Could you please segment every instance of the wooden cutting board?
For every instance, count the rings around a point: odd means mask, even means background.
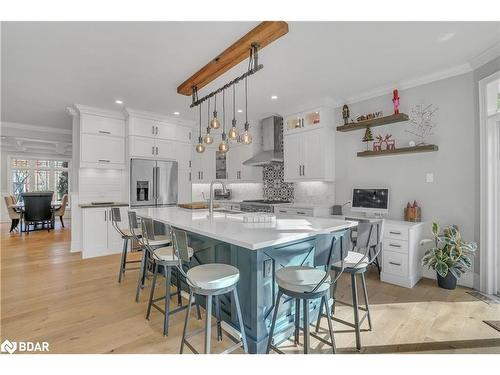
[[[188,203],[178,204],[179,207],[189,209],[208,209],[208,203],[203,201],[201,202],[192,202]],[[214,203],[213,206],[215,208],[219,208],[220,206],[218,203]]]

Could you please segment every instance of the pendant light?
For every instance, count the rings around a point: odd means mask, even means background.
[[[242,135],[240,137],[240,142],[246,145],[251,144],[252,142],[252,136],[249,131],[248,114],[248,92],[247,81],[247,77],[245,77],[245,118],[244,131]]]
[[[220,126],[220,122],[218,118],[217,117],[217,95],[215,95],[215,103],[214,108],[213,117],[210,123],[211,128],[216,129],[218,129]]]
[[[198,143],[196,146],[196,152],[201,153],[202,153],[205,151],[205,147],[203,143],[203,139],[201,135],[201,122],[202,118],[201,111],[201,104],[199,107],[199,132]]]
[[[228,137],[230,140],[234,140],[238,139],[238,130],[236,126],[235,109],[235,88],[236,84],[233,84],[233,113],[232,126],[228,133]]]
[[[225,124],[225,90],[222,91],[223,103],[223,108],[222,127],[222,139],[219,145],[219,151],[223,153],[225,153],[229,150],[229,146],[227,140],[226,141]]]
[[[211,129],[210,122],[210,98],[208,99],[207,114],[207,122],[208,120],[207,132],[203,140],[205,144],[209,145],[213,143],[213,137],[210,133]]]

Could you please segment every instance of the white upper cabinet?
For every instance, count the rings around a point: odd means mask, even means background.
[[[175,146],[176,147],[175,156],[176,154],[176,159],[178,162],[178,168],[181,169],[190,169],[192,164],[191,160],[191,156],[192,152],[194,146],[192,144],[188,143],[183,143],[177,142]]]
[[[248,166],[244,165],[243,162],[249,159],[255,154],[253,145],[244,145],[241,144],[237,145],[231,145],[230,149],[227,154],[228,172],[228,181],[255,182],[262,182],[262,167]]]
[[[90,134],[107,135],[119,137],[125,137],[125,121],[121,119],[100,116],[83,113],[80,118],[81,124],[81,133]]]
[[[80,109],[80,153],[80,167],[85,168],[125,169],[125,120],[111,114],[106,116],[106,113],[90,113],[90,109]]]
[[[334,117],[332,108],[323,107],[320,107],[309,110],[291,114],[285,117],[284,124],[284,134],[299,132],[321,128],[325,126],[333,126]]]
[[[157,122],[152,120],[138,117],[129,117],[128,121],[129,131],[129,136],[134,136],[149,137],[153,138],[156,136],[157,128],[156,129]]]
[[[192,161],[191,176],[192,182],[210,182],[216,178],[216,155],[217,147],[207,147],[203,153],[198,153],[193,150],[192,153]]]
[[[284,180],[287,182],[302,181],[334,181],[335,177],[335,162],[334,158],[335,138],[335,134],[333,120],[333,110],[325,108],[321,108],[317,110],[302,112],[300,116],[296,115],[287,116],[286,129],[284,139]],[[325,119],[331,119],[330,123],[325,122]],[[296,122],[291,121],[294,119],[301,119]],[[296,129],[293,124],[297,124]]]
[[[156,140],[153,138],[142,137],[136,136],[128,136],[129,146],[129,151],[130,157],[141,158],[156,158]]]

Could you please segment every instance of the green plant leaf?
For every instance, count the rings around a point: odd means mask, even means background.
[[[434,222],[432,224],[432,232],[435,237],[437,237],[438,236],[440,231],[440,227],[438,223]]]
[[[450,268],[449,270],[454,277],[458,280],[461,276],[461,273],[459,269],[455,268]]]
[[[445,262],[439,261],[437,263],[436,261],[435,269],[438,274],[443,278],[447,276],[448,272],[448,266]]]

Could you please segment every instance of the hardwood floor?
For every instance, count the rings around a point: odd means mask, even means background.
[[[81,260],[80,253],[70,253],[70,221],[65,227],[49,232],[43,231],[32,232],[29,236],[8,233],[9,225],[1,224],[1,315],[0,319],[1,339],[50,342],[50,353],[178,353],[184,316],[183,312],[172,317],[169,338],[162,337],[162,315],[154,309],[149,322],[145,318],[148,289],[142,292],[140,304],[134,302],[137,271],[128,271],[121,285],[117,283],[119,255]],[[489,305],[470,296],[465,288],[448,291],[437,288],[434,281],[423,278],[412,290],[380,282],[372,271],[367,279],[374,330],[362,333],[362,353],[426,353],[431,352],[500,353],[500,333],[482,322],[482,320],[500,320],[500,305]],[[354,353],[354,334],[339,332],[347,328],[335,322],[337,345],[340,353]],[[349,278],[343,277],[337,292],[341,300],[350,301]],[[340,318],[352,319],[352,308],[339,306],[336,312]],[[329,348],[312,339],[312,351],[330,353]],[[229,340],[219,343],[213,338],[214,352],[220,351],[229,345]],[[287,352],[302,351],[301,347],[285,344],[281,348]],[[202,327],[193,314],[190,320],[191,328]],[[202,336],[196,341],[196,347],[202,350]],[[326,328],[325,319],[322,326]]]

